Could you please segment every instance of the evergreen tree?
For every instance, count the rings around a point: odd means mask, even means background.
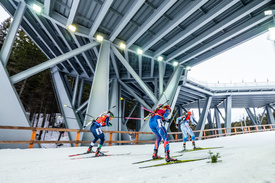
[[[26,111],[30,114],[29,117],[30,121],[33,123],[35,116],[38,117],[41,113],[45,119],[46,114],[51,114],[50,116],[52,123],[54,118],[55,114],[59,112],[53,89],[53,85],[51,77],[49,70],[44,71],[17,83],[14,85],[17,91],[23,105]],[[18,33],[13,46],[9,60],[7,64],[7,70],[10,76],[14,75],[32,67],[41,63],[47,60],[47,58],[23,30],[19,29]],[[0,46],[1,48],[8,32],[8,29],[11,24],[11,17],[0,24]],[[32,126],[36,126],[38,125],[32,124]],[[36,113],[40,114],[36,115]]]

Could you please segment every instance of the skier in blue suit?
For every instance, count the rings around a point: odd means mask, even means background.
[[[154,159],[158,159],[161,157],[157,155],[159,146],[161,140],[162,138],[164,142],[165,158],[166,162],[173,161],[177,160],[170,157],[169,142],[168,135],[163,123],[164,120],[168,120],[168,115],[170,114],[171,110],[170,106],[169,105],[165,105],[165,106],[160,105],[155,109],[153,113],[150,114],[151,116],[149,123],[149,126],[154,134],[155,134],[157,138],[155,142],[154,151],[152,158]]]

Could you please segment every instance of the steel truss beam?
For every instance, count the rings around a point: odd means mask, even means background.
[[[204,130],[205,126],[206,119],[210,109],[210,106],[212,99],[211,95],[210,97],[207,97],[202,113],[200,117],[197,125],[195,130]],[[195,135],[197,137],[201,137],[203,135],[202,131],[200,132],[196,132]]]
[[[113,51],[116,56],[126,68],[134,78],[139,84],[141,87],[146,93],[155,104],[157,102],[157,98],[155,97],[153,93],[140,78],[137,74],[132,68],[126,60],[119,52],[115,46],[111,44],[111,47]]]
[[[12,83],[16,83],[25,79],[36,74],[45,70],[57,64],[74,56],[80,54],[80,53],[92,48],[93,47],[98,45],[100,43],[93,42],[71,51],[72,52],[65,53],[65,54],[52,59],[38,65],[14,75],[10,78]]]
[[[275,124],[275,122],[272,110],[271,111],[272,107],[270,105],[266,105],[265,108],[267,112],[267,117],[269,125],[270,124]]]

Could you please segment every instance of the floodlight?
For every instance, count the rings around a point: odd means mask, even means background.
[[[264,11],[264,15],[269,16],[267,15],[272,15],[273,14],[273,10],[266,10],[268,11]]]
[[[273,28],[269,28],[269,40],[275,41],[275,27],[271,27]]]
[[[68,27],[69,30],[73,32],[77,31],[76,30],[76,27],[74,25],[70,24]]]
[[[122,41],[119,45],[119,46],[121,49],[125,49],[126,47],[126,43],[125,45]]]
[[[190,66],[186,66],[185,70],[186,69],[188,71],[192,70],[191,69],[191,67]]]
[[[102,37],[104,36],[98,35],[96,37],[97,41],[102,42],[104,38]]]
[[[41,13],[42,9],[41,7],[35,4],[33,4],[32,7],[32,9],[36,11],[37,13]]]
[[[162,56],[158,56],[157,60],[159,61],[163,61],[163,57]]]
[[[174,61],[173,64],[173,66],[178,66],[178,62],[176,61]]]
[[[137,54],[141,55],[142,53],[143,55],[143,51],[142,50],[138,48],[137,50]]]

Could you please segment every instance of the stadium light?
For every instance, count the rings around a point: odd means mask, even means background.
[[[190,72],[191,68],[190,66],[186,66],[185,68],[188,72],[189,70]]]
[[[269,16],[269,15],[273,15],[274,14],[274,10],[266,10],[268,11],[264,11],[264,15]]]
[[[142,50],[138,48],[137,50],[137,54],[142,55],[143,53],[143,51]]]
[[[77,31],[76,30],[76,27],[74,25],[70,24],[68,27],[69,30],[73,32]]]
[[[102,42],[104,38],[102,37],[104,36],[98,35],[96,37],[97,41]]]
[[[174,61],[173,64],[173,66],[176,66],[174,67],[178,66],[178,62],[176,61]]]
[[[33,4],[32,7],[32,9],[38,13],[41,13],[42,12],[42,8],[36,4]]]
[[[158,56],[157,60],[159,61],[163,61],[163,57],[162,56]]]
[[[119,46],[121,49],[125,49],[126,47],[126,43],[125,45],[122,41],[119,45]]]

